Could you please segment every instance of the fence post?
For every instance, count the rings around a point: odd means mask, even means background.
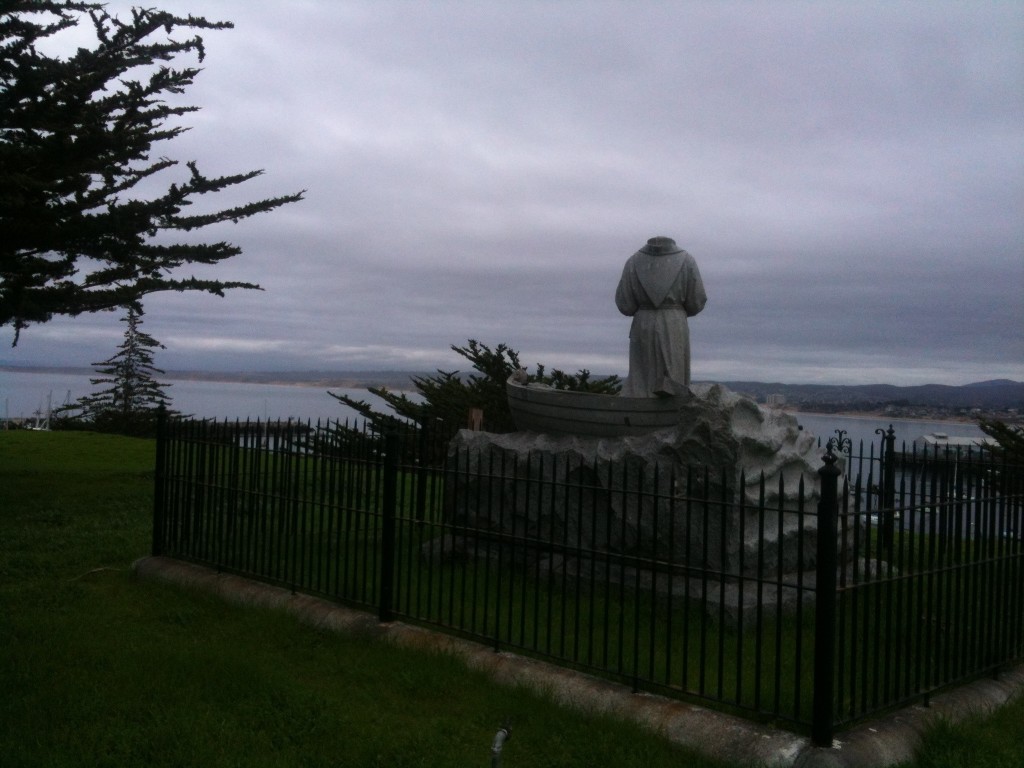
[[[834,438],[827,443],[827,453],[822,457],[823,465],[818,472],[820,480],[820,498],[818,507],[816,584],[815,591],[815,643],[812,727],[812,742],[819,747],[832,747],[834,712],[836,586],[837,554],[838,482],[841,472],[836,465],[837,457],[832,453]]]
[[[163,554],[165,548],[164,533],[166,517],[166,497],[165,492],[166,468],[167,416],[165,405],[161,402],[158,408],[157,419],[155,468],[154,473],[154,492],[153,525],[151,549],[151,554],[155,556]]]
[[[883,436],[882,463],[882,491],[881,506],[883,523],[882,532],[882,540],[883,546],[887,553],[891,556],[894,536],[895,478],[895,431],[890,423],[889,430],[876,429],[875,433]]]
[[[390,430],[385,435],[382,507],[382,533],[380,571],[379,618],[380,622],[390,622],[392,618],[394,564],[396,503],[397,495],[397,472],[399,445],[399,439],[396,431]]]
[[[428,430],[428,420],[424,419],[423,423],[418,426],[418,445],[416,495],[415,518],[417,522],[422,523],[426,520],[427,493],[429,450],[431,446]]]

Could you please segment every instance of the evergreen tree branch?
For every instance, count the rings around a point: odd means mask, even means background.
[[[194,213],[191,207],[262,174],[261,170],[207,177],[190,160],[186,179],[170,182],[162,193],[142,196],[135,191],[178,166],[178,160],[153,156],[156,146],[173,139],[189,128],[176,122],[198,108],[168,98],[185,92],[202,70],[190,64],[175,66],[183,56],[202,64],[206,54],[200,32],[231,29],[232,23],[136,7],[124,21],[108,12],[102,3],[9,0],[0,19],[0,248],[0,326],[13,325],[15,346],[22,330],[58,315],[73,315],[115,308],[151,292],[200,290],[222,296],[226,290],[259,288],[251,282],[185,279],[168,273],[191,264],[215,264],[240,253],[239,247],[226,243],[167,242],[173,232],[188,232],[227,221],[236,222],[302,199],[305,191]],[[86,19],[90,22],[96,41],[66,57],[42,53],[40,43]]]

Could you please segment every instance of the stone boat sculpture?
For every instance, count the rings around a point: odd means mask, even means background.
[[[646,434],[657,430],[675,427],[680,421],[682,409],[693,397],[680,394],[672,397],[633,397],[561,390],[538,384],[524,384],[514,375],[506,381],[508,403],[518,430],[538,433],[592,437],[622,437]]]

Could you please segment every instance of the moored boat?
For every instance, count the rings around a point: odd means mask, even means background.
[[[597,437],[618,437],[643,434],[675,426],[679,420],[679,408],[688,400],[684,396],[666,397],[633,397],[561,390],[537,384],[529,385],[509,378],[506,383],[508,402],[517,428],[522,431]]]

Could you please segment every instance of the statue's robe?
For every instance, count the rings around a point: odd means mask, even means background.
[[[615,296],[616,304],[621,313],[633,318],[630,331],[629,374],[620,394],[635,397],[670,396],[682,391],[690,384],[690,344],[687,318],[696,315],[704,308],[707,297],[695,259],[685,251],[653,256],[642,249],[627,260]]]

